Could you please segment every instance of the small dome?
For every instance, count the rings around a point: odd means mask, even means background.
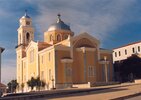
[[[25,10],[25,15],[21,17],[24,18],[30,18],[27,13],[27,10]]]
[[[49,27],[48,31],[52,31],[58,29],[65,30],[69,30],[70,31],[71,30],[69,25],[65,24],[60,18],[60,14],[58,14],[58,18],[57,22],[53,24]]]

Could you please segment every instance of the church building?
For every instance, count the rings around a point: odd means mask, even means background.
[[[31,79],[31,77],[40,77],[40,79],[46,83],[45,90],[55,88],[57,89],[62,88],[72,87],[75,84],[87,84],[88,82],[92,85],[97,83],[106,82],[111,82],[113,78],[112,52],[108,50],[100,48],[100,41],[91,35],[85,32],[77,35],[74,35],[69,25],[65,24],[62,20],[60,15],[59,13],[56,22],[49,27],[45,33],[44,31],[44,40],[42,41],[35,42],[34,37],[34,28],[32,25],[32,19],[26,12],[25,15],[21,17],[19,21],[20,25],[17,31],[18,31],[18,45],[16,46],[17,62],[17,81],[19,84],[19,89],[20,91],[23,85],[24,91],[29,91],[29,87],[27,85],[27,81]]]

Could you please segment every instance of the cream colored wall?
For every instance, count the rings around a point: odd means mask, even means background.
[[[100,57],[102,57],[100,58],[104,60],[104,57],[108,58],[107,59],[108,62],[109,60],[108,68],[109,66],[110,72],[110,77],[109,81],[113,81],[113,67],[112,58],[112,54],[108,53],[101,53]],[[102,64],[100,64],[100,69],[102,66]],[[99,77],[101,81],[104,81],[100,78],[102,77]],[[100,72],[102,72],[101,69]],[[102,75],[102,74],[101,73],[101,75]]]
[[[83,83],[84,81],[84,56],[82,52],[76,51],[74,48],[73,53],[73,66],[72,64],[73,72],[73,83]]]
[[[25,90],[26,92],[27,88],[27,83],[26,85],[27,79],[27,75],[28,75],[27,71],[26,58],[25,56],[23,59],[23,54],[24,50],[23,52],[24,48],[23,50],[21,47],[17,48],[16,52],[17,50],[17,75],[16,73],[17,77],[17,81],[19,84],[19,88],[16,90],[21,91],[22,89],[22,88],[21,85],[24,84],[24,88],[26,88],[22,90]]]
[[[45,42],[49,43],[50,41],[50,35],[53,35],[54,36],[55,32],[53,31],[51,32],[45,32],[44,35],[44,42]],[[53,40],[55,40],[55,38],[53,36]]]
[[[91,76],[88,75],[88,69],[91,65],[94,71],[95,69],[97,72],[97,67],[99,67],[98,63],[97,52],[98,51],[88,51],[84,52],[87,54],[85,54],[81,51],[78,51],[74,50],[73,53],[74,54],[73,57],[74,57],[73,60],[74,60],[73,65],[73,72],[74,70],[73,77],[73,82],[76,83],[83,83],[90,82],[94,83],[96,81],[97,73],[93,73],[95,74]],[[84,77],[84,67],[86,67],[86,80]],[[84,61],[84,57],[85,57],[84,55],[86,55],[86,65],[85,65]]]
[[[22,71],[22,49],[18,48],[17,47],[16,53],[17,51],[17,82],[21,84],[22,82],[22,73],[21,75]]]
[[[86,51],[86,57],[87,61],[86,62],[87,66],[86,64],[87,68],[87,80],[88,82],[92,82],[92,83],[96,82],[96,79],[97,75],[96,71],[95,71],[93,76],[89,77],[88,74],[88,67],[91,66],[92,66],[94,70],[97,70],[97,67],[99,67],[98,64],[97,51]]]
[[[33,77],[37,77],[38,75],[38,71],[37,73],[38,69],[37,66],[38,62],[37,58],[38,60],[38,54],[37,56],[38,52],[38,50],[39,49],[35,48],[32,47],[28,49],[27,52],[27,59],[28,73],[28,80],[30,80],[32,76]],[[33,49],[34,51],[34,58],[33,62],[30,62],[30,53]]]
[[[52,88],[52,79],[56,80],[55,79],[55,65],[54,52],[54,48],[50,48],[52,49],[47,49],[43,51],[42,50],[39,54],[39,66],[40,70],[39,68],[40,72],[40,76],[41,80],[43,79],[44,83],[45,81],[48,86],[49,84],[49,88]],[[44,72],[44,79],[42,77],[42,72]],[[51,70],[51,75],[49,75],[49,70]],[[50,54],[50,58],[49,60],[49,56]],[[42,59],[43,60],[43,64],[42,61]],[[43,55],[43,59],[42,58]],[[50,76],[52,77],[49,77]]]
[[[22,18],[19,20],[20,24],[20,26],[27,26],[26,24],[26,20],[27,21],[31,22],[30,25],[31,26],[32,26],[32,19],[30,18],[24,18],[26,17]]]
[[[74,62],[73,65],[74,71],[76,74],[72,74],[75,76],[73,76],[74,82],[79,83],[93,82],[92,83],[96,82],[97,78],[97,73],[96,73],[92,76],[88,76],[88,70],[89,66],[92,66],[92,69],[98,71],[99,63],[98,65],[99,52],[98,54],[99,41],[96,39],[92,37],[86,33],[82,33],[84,34],[80,34],[80,36],[77,36],[72,39],[73,41],[74,48],[73,53],[73,58]],[[86,67],[86,81],[84,78],[84,67]],[[86,66],[84,63],[84,56],[85,54],[83,53],[86,53]],[[80,46],[84,46],[84,48],[82,48],[82,51]],[[76,50],[77,49],[79,50]],[[78,76],[77,74],[78,73]]]
[[[64,83],[66,78],[65,77],[65,67],[64,63],[61,62],[61,59],[65,57],[70,57],[70,52],[69,51],[65,51],[64,49],[64,51],[60,50],[56,50],[56,57],[55,55],[56,59],[55,57],[56,61],[57,72],[56,75],[57,79],[57,83]]]
[[[44,33],[44,42],[51,43],[49,44],[54,44],[60,42],[60,41],[57,41],[57,35],[59,34],[61,37],[61,41],[65,40],[64,38],[64,34],[67,35],[73,36],[73,32],[65,30],[55,30],[53,31],[48,31]],[[50,35],[54,36],[53,37],[53,41],[50,41]]]

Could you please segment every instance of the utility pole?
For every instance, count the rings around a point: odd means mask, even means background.
[[[1,54],[4,50],[5,49],[0,47],[0,84],[1,82]]]

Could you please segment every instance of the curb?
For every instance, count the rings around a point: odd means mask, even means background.
[[[125,96],[112,99],[110,100],[123,100],[128,99],[133,97],[140,96],[141,94],[141,93],[136,93],[134,94],[133,94]]]

